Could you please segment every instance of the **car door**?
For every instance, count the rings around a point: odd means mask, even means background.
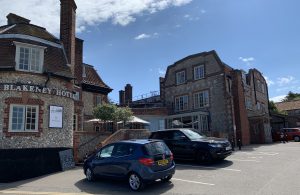
[[[120,178],[125,178],[129,170],[133,160],[133,154],[135,150],[135,148],[133,144],[123,143],[119,143],[115,145],[112,155],[110,163],[110,168],[106,171],[109,171],[106,173],[113,177]]]
[[[172,146],[175,159],[176,158],[180,158],[189,159],[194,158],[194,150],[192,147],[192,143],[188,137],[183,133],[180,131],[170,131],[170,140],[168,141]]]
[[[111,165],[112,159],[112,155],[115,145],[116,144],[111,144],[107,146],[106,146],[99,151],[95,156],[95,157],[92,161],[92,166],[94,167],[93,172],[94,170],[94,174],[101,176],[108,176],[112,175],[110,173],[112,168]]]

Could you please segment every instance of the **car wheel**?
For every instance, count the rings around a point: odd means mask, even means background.
[[[171,175],[167,176],[161,179],[162,182],[166,182],[170,181],[173,176],[174,175]]]
[[[294,139],[295,142],[299,142],[300,141],[300,137],[299,136],[295,136]]]
[[[86,179],[89,181],[94,181],[94,174],[91,168],[87,168],[86,173]]]
[[[144,187],[144,183],[140,176],[139,175],[135,173],[131,173],[128,178],[129,185],[130,187],[133,191],[137,191],[143,189]]]
[[[203,163],[211,163],[213,159],[212,158],[211,154],[209,152],[203,151],[201,152],[199,152],[196,159],[198,161],[196,162]]]

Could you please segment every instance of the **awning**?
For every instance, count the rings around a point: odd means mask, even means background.
[[[147,124],[151,124],[149,122],[142,119],[138,117],[134,116],[132,116],[131,119],[126,122],[127,123],[134,123]],[[119,124],[124,123],[122,122],[124,121],[120,121],[120,122],[117,123]]]

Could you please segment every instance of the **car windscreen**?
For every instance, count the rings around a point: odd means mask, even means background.
[[[155,141],[157,142],[151,142],[147,144],[144,145],[144,147],[146,151],[147,154],[151,156],[156,156],[154,155],[169,153],[169,150],[165,143],[160,141]]]
[[[205,135],[201,135],[200,133],[187,129],[185,129],[181,131],[188,137],[188,138],[192,140],[204,138],[206,137]]]

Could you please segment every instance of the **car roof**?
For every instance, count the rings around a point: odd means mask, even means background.
[[[190,128],[174,128],[172,129],[166,129],[154,131],[151,133],[160,132],[172,131],[176,130],[180,131],[185,130],[194,130]]]
[[[152,139],[133,139],[129,140],[124,140],[116,142],[114,143],[125,143],[138,144],[142,145],[147,144],[153,142],[160,141],[162,140]]]

